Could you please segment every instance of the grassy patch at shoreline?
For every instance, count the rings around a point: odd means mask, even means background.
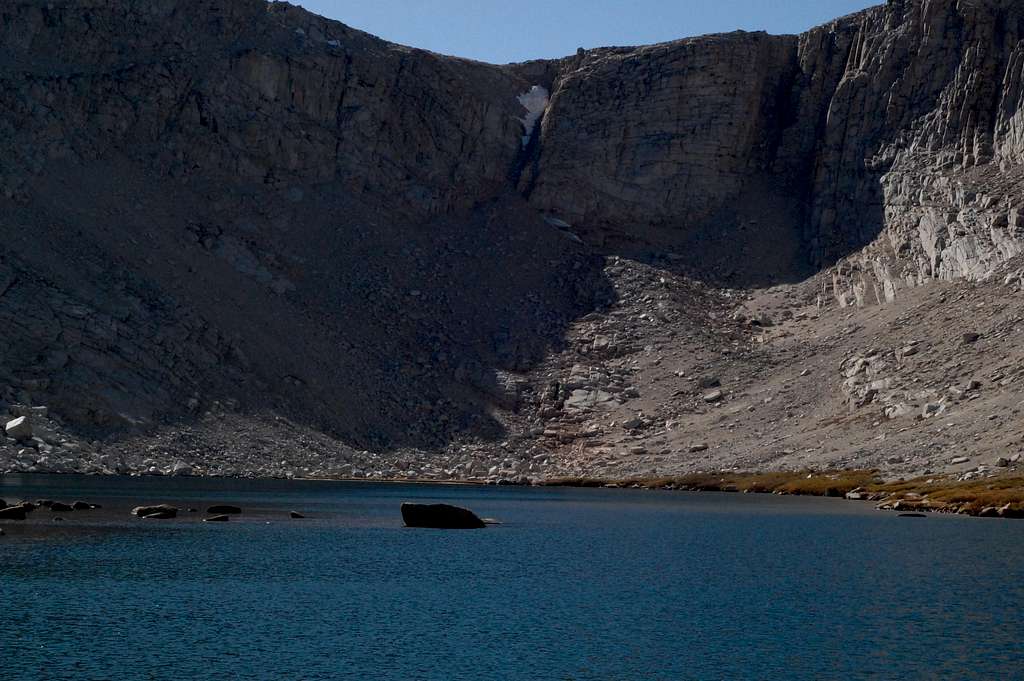
[[[1008,473],[992,477],[963,481],[947,476],[933,476],[908,480],[885,481],[876,470],[840,470],[836,471],[767,472],[763,473],[737,472],[702,473],[668,477],[609,480],[594,478],[566,478],[550,480],[542,484],[550,486],[593,487],[619,487],[673,490],[760,493],[848,498],[876,502],[879,509],[911,512],[923,511],[1012,518],[1024,517],[1024,475]]]

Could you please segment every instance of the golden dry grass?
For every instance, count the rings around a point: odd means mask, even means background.
[[[1008,517],[1024,517],[1024,476],[1017,474],[968,481],[942,476],[907,480],[883,481],[876,470],[840,470],[836,471],[767,472],[763,473],[739,472],[704,473],[670,477],[606,480],[594,478],[567,478],[549,481],[543,484],[555,486],[596,487],[609,486],[700,491],[739,492],[838,497],[855,490],[884,507],[891,508],[899,502],[898,510],[918,510],[981,514],[992,514],[992,509],[1007,509],[1001,514]]]
[[[949,510],[968,513],[979,513],[987,508],[999,508],[1009,505],[1012,510],[1024,509],[1024,476],[1011,474],[1001,476],[961,482],[945,477],[906,481],[881,485],[875,491],[887,493],[892,498],[918,497],[934,506],[945,506]]]
[[[563,478],[556,478],[543,481],[539,483],[540,486],[563,487],[579,487],[583,488],[598,487],[602,487],[612,483],[611,481],[602,479],[579,477],[567,477]]]
[[[651,488],[669,488],[698,491],[715,491],[788,494],[818,496],[844,496],[847,492],[878,480],[876,471],[853,470],[849,471],[801,472],[770,472],[762,473],[740,472],[698,474],[654,479],[639,479],[623,481],[621,485]]]

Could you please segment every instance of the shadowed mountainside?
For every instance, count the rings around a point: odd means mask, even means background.
[[[1024,10],[1010,0],[897,0],[795,36],[740,33],[693,38],[654,46],[588,50],[564,59],[494,66],[394,45],[284,3],[255,0],[13,0],[0,9],[0,303],[2,397],[10,405],[47,404],[69,434],[114,442],[127,435],[190,427],[218,409],[272,422],[278,416],[359,450],[431,450],[541,436],[573,394],[549,362],[577,342],[578,321],[610,313],[642,315],[646,307],[623,308],[620,256],[671,276],[651,279],[655,287],[681,286],[671,315],[683,334],[712,349],[751,340],[724,312],[722,292],[798,283],[824,271],[825,303],[892,302],[903,288],[936,279],[983,278],[1020,252],[1024,149]],[[545,111],[524,145],[521,96],[536,85],[551,92]],[[625,346],[645,347],[642,333]]]

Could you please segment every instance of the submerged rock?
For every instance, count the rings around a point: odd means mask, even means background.
[[[289,515],[293,519],[305,519],[303,518],[307,517],[300,513],[293,511],[291,511]]]
[[[408,527],[446,529],[478,529],[486,527],[486,523],[474,513],[467,509],[446,504],[425,504],[403,503],[401,509],[404,523]]]

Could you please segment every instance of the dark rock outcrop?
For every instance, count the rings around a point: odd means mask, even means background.
[[[478,529],[486,527],[486,523],[474,513],[467,509],[446,504],[425,504],[403,503],[400,510],[406,527],[419,528],[448,529]]]

